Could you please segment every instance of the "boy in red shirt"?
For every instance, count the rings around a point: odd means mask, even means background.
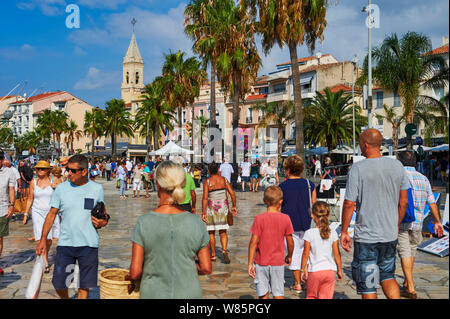
[[[248,273],[254,280],[259,299],[268,299],[270,290],[275,299],[284,299],[284,266],[291,263],[294,244],[292,236],[294,230],[290,219],[288,215],[281,213],[281,207],[283,200],[283,194],[281,189],[277,186],[270,186],[265,191],[263,200],[267,207],[267,212],[256,216],[253,224],[251,230],[252,235],[249,246],[248,267]],[[285,248],[284,241],[285,237],[287,242],[288,256],[284,257]]]

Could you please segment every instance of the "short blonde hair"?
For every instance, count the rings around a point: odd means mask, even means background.
[[[174,202],[177,204],[181,204],[185,199],[185,193],[183,189],[186,183],[186,174],[184,170],[180,165],[175,163],[171,161],[163,161],[157,166],[155,173],[155,178],[160,187],[167,193],[171,194],[172,200]]]
[[[280,200],[283,200],[283,193],[280,187],[276,186],[271,186],[266,189],[264,193],[263,202],[268,206],[273,206],[277,205]]]
[[[297,155],[293,155],[288,157],[284,163],[284,167],[285,171],[288,170],[290,175],[296,176],[300,176],[303,172],[305,167],[303,159],[299,156]]]

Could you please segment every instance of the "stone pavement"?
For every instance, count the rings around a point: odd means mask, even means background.
[[[224,264],[221,254],[220,246],[216,248],[217,261],[213,262],[213,272],[209,275],[200,277],[204,298],[209,299],[251,299],[256,298],[255,285],[247,273],[247,257],[250,235],[249,231],[255,215],[264,212],[265,207],[262,202],[262,191],[255,193],[237,191],[238,209],[238,215],[235,219],[235,223],[228,232],[229,236],[229,248],[231,260],[231,264]],[[138,217],[156,206],[158,202],[156,193],[151,193],[150,200],[143,197],[136,199],[131,199],[132,191],[126,191],[129,196],[125,201],[119,199],[119,195],[114,182],[107,182],[99,178],[100,183],[104,185],[106,206],[111,217],[109,225],[104,229],[100,230],[99,271],[108,268],[129,268],[131,257],[131,248],[130,235]],[[25,299],[25,293],[34,263],[34,255],[35,243],[28,242],[27,238],[32,237],[32,220],[24,227],[20,219],[10,223],[10,235],[4,238],[4,248],[0,261],[0,266],[5,270],[5,275],[0,278],[0,299]],[[418,251],[416,258],[414,275],[418,297],[426,299],[449,299],[449,257],[441,258]],[[351,276],[351,267],[352,255],[341,249],[344,273],[344,280],[336,282],[334,299],[360,299],[356,292]],[[44,274],[39,299],[55,299],[57,296],[51,283],[53,269],[52,265],[50,274]],[[289,290],[289,286],[293,283],[292,273],[286,267],[285,276],[285,297],[292,299],[305,299],[305,293],[297,294]],[[403,276],[398,257],[397,259],[396,275],[399,283],[403,283]],[[197,189],[197,211],[201,212],[201,189]],[[99,299],[99,288],[91,290],[90,299]],[[50,255],[50,264],[54,263],[54,246]],[[70,288],[69,295],[75,297],[76,290]],[[381,289],[379,289],[379,299],[385,299]],[[217,233],[217,243],[220,243]]]

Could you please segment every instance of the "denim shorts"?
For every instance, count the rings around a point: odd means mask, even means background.
[[[394,241],[383,243],[366,243],[354,242],[354,256],[352,264],[352,276],[356,286],[358,294],[376,294],[377,290],[378,284],[386,280],[394,279],[396,251],[398,239]]]
[[[244,182],[250,182],[250,176],[241,176],[241,181]]]
[[[52,281],[54,288],[58,290],[68,289],[74,278],[75,264],[78,261],[79,271],[79,288],[84,289],[94,288],[97,287],[98,271],[98,248],[84,246],[86,247],[80,247],[58,246],[56,249],[56,253],[54,269]]]

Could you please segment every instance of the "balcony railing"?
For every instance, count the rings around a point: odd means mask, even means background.
[[[253,123],[253,118],[251,117],[247,117],[246,119],[246,123],[249,124],[249,123]]]

